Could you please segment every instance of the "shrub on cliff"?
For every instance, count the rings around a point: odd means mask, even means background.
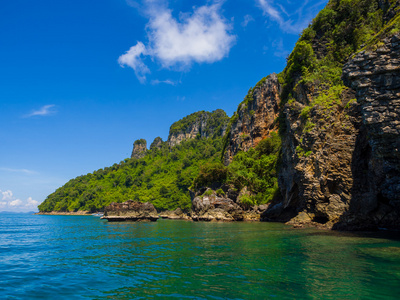
[[[201,167],[198,175],[193,182],[193,188],[198,189],[202,187],[206,187],[216,185],[221,185],[226,182],[228,174],[228,168],[224,166],[220,161],[215,163],[208,163]]]
[[[248,203],[259,204],[267,203],[273,199],[278,192],[278,173],[280,161],[281,140],[278,134],[272,133],[270,137],[261,141],[255,148],[253,148],[246,152],[239,152],[234,158],[228,169],[229,169],[227,183],[234,185],[237,190],[241,190],[246,187],[251,195],[244,197]]]

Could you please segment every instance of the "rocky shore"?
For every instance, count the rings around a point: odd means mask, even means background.
[[[89,211],[85,211],[69,212],[64,212],[52,211],[50,212],[39,212],[34,214],[37,215],[79,215],[77,216],[85,215],[89,215],[93,214]]]
[[[244,221],[260,221],[261,213],[267,209],[268,205],[255,206],[247,209],[245,209],[237,202],[237,198],[233,199],[229,198],[230,193],[228,191],[227,196],[223,195],[219,195],[212,189],[209,188],[205,190],[199,190],[194,196],[192,202],[192,210],[190,215],[193,221]]]
[[[110,222],[133,221],[157,221],[159,217],[154,205],[148,202],[144,203],[139,202],[131,200],[121,203],[117,203],[113,202],[105,208],[104,215],[101,219],[105,219]]]
[[[163,211],[159,214],[160,218],[164,219],[181,220],[192,220],[191,216],[187,213],[182,210],[183,209],[177,208],[176,210],[172,211]]]

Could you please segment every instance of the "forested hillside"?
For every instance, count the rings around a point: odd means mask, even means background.
[[[41,212],[58,211],[75,211],[80,210],[95,211],[100,210],[112,202],[121,202],[131,199],[143,202],[151,202],[159,209],[189,208],[191,204],[188,187],[192,185],[194,178],[198,175],[200,167],[208,163],[219,162],[222,145],[222,128],[229,120],[224,111],[218,110],[211,113],[202,111],[192,114],[171,125],[170,136],[179,134],[183,135],[187,132],[195,132],[193,136],[187,137],[181,137],[180,141],[174,146],[169,146],[169,141],[163,142],[158,136],[147,151],[143,146],[147,142],[142,139],[134,142],[134,148],[139,149],[132,158],[128,158],[114,165],[71,180],[53,193],[38,207]],[[204,130],[211,137],[201,137],[201,134],[197,134],[196,126],[201,126],[198,121],[203,120]]]

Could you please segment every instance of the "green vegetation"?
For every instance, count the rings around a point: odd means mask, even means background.
[[[327,118],[334,112],[341,111],[345,87],[341,78],[343,65],[352,55],[361,49],[377,48],[384,37],[399,31],[399,16],[394,18],[385,25],[384,16],[389,9],[398,10],[400,1],[356,0],[331,0],[323,10],[318,14],[309,27],[304,30],[293,51],[288,57],[286,68],[277,76],[282,86],[282,104],[286,103],[291,109],[298,110],[300,106],[304,106],[299,113],[302,125],[299,129],[300,138],[313,130],[322,118]],[[286,134],[285,116],[282,112],[279,118],[280,134]],[[298,157],[308,157],[312,151],[306,151],[299,145],[296,150]],[[347,103],[347,109],[354,100]],[[304,97],[299,97],[300,92]],[[345,114],[349,111],[345,110]]]
[[[278,76],[281,84],[283,85],[282,101],[285,103],[292,99],[298,84],[302,84],[311,91],[317,91],[325,95],[331,88],[342,84],[341,76],[343,63],[364,44],[371,40],[375,34],[384,27],[383,17],[384,11],[378,7],[381,1],[373,0],[331,0],[327,5],[317,16],[309,27],[305,29],[291,54],[289,55],[287,65],[283,72]],[[397,27],[393,25],[392,29]],[[385,8],[388,9],[389,5]]]
[[[155,139],[144,157],[139,159],[126,159],[117,164],[71,180],[53,193],[39,206],[39,210],[44,212],[51,211],[72,211],[83,210],[94,211],[101,210],[112,202],[122,202],[130,199],[145,202],[152,202],[156,208],[173,210],[177,208],[188,209],[191,205],[189,189],[195,177],[199,175],[200,167],[219,163],[220,155],[222,148],[222,134],[223,128],[228,122],[228,118],[225,112],[219,109],[213,112],[199,112],[192,114],[173,124],[170,130],[170,135],[185,130],[201,121],[205,122],[204,135],[210,138],[200,138],[184,141],[180,144],[171,148],[159,136]],[[134,145],[146,145],[146,141],[142,139],[134,142]]]
[[[212,136],[216,137],[221,135],[223,127],[229,120],[229,118],[223,110],[219,109],[212,112],[201,111],[191,114],[176,122],[171,125],[169,134],[170,136],[175,134],[184,133],[194,124],[198,122],[206,121],[206,126],[200,134],[203,136],[208,136],[208,137]]]
[[[302,148],[303,147],[299,145],[299,146],[296,147],[296,152],[299,157],[307,157],[312,154],[312,151],[306,151]]]
[[[278,134],[272,133],[271,137],[263,140],[255,147],[246,152],[238,152],[230,165],[226,167],[221,163],[208,164],[201,168],[200,172],[194,181],[193,186],[195,188],[205,187],[217,182],[221,184],[226,183],[234,186],[235,189],[239,191],[246,187],[251,195],[245,195],[240,198],[241,203],[252,203],[251,205],[267,203],[272,200],[279,190],[277,177],[279,168],[281,145],[281,140]]]
[[[281,140],[278,134],[272,133],[271,137],[263,140],[255,147],[246,152],[239,152],[234,158],[232,162],[228,167],[228,176],[227,183],[232,184],[239,191],[246,187],[251,194],[249,197],[253,204],[262,204],[271,201],[279,190],[278,185],[278,174],[280,162]],[[240,199],[243,204],[243,197]]]
[[[212,139],[196,139],[185,141],[170,150],[165,143],[161,149],[149,150],[144,158],[138,159],[127,159],[117,164],[71,180],[47,197],[46,201],[39,206],[39,210],[43,212],[52,211],[69,211],[86,210],[93,211],[100,210],[112,202],[121,202],[131,199],[144,202],[148,201],[153,203],[157,209],[164,209],[189,208],[191,204],[188,187],[193,184],[193,180],[199,173],[200,166],[217,163],[220,157],[220,152],[222,148],[222,137]]]
[[[138,139],[140,140],[136,140],[134,143],[135,146],[140,145],[146,145],[147,143],[145,139]]]

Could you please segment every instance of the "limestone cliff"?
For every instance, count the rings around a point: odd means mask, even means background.
[[[275,198],[263,216],[263,220],[284,221],[297,225],[312,224],[329,228],[355,229],[359,228],[400,227],[400,146],[399,133],[400,127],[399,104],[400,72],[399,41],[400,21],[398,15],[399,1],[373,1],[355,0],[346,2],[331,0],[326,7],[303,33],[288,60],[285,70],[278,75],[272,74],[258,83],[249,93],[241,104],[228,125],[225,143],[224,162],[228,165],[239,151],[247,151],[278,128],[282,141],[281,161],[279,171],[279,186],[282,198]],[[366,50],[354,55],[366,44]],[[373,32],[381,33],[373,38]]]
[[[164,142],[163,141],[161,137],[156,137],[153,142],[152,142],[150,146],[150,150],[159,149],[161,149]]]
[[[276,131],[277,127],[276,118],[279,112],[280,92],[280,85],[276,74],[271,74],[259,82],[255,87],[251,89],[243,102],[239,106],[237,111],[232,118],[227,131],[227,137],[226,150],[224,154],[224,159],[225,165],[232,161],[234,155],[239,151],[246,151],[255,146],[269,135],[271,131]]]
[[[133,149],[132,151],[131,158],[135,158],[138,159],[144,157],[147,151],[147,141],[144,139],[138,139],[140,140],[136,140],[133,145]]]
[[[224,111],[218,108],[216,111],[210,112],[203,111],[197,112],[185,117],[179,121],[176,122],[171,125],[167,142],[170,147],[175,146],[179,144],[184,140],[193,139],[197,137],[205,138],[210,137],[223,136],[225,132],[229,119]]]
[[[285,123],[281,125],[285,128],[285,132],[282,136],[282,162],[279,177],[279,184],[283,200],[271,206],[264,218],[269,219],[287,221],[294,217],[292,223],[308,223],[315,222],[331,226],[338,221],[343,212],[347,210],[352,196],[352,186],[353,182],[352,169],[353,154],[358,135],[361,121],[359,107],[353,100],[354,96],[352,90],[343,90],[338,96],[336,105],[326,107],[324,104],[316,104],[308,111],[309,106],[297,101],[287,103],[284,107]],[[309,98],[316,98],[317,94],[313,93],[304,86],[298,85],[297,91]]]
[[[348,226],[363,227],[367,226],[390,227],[399,227],[400,219],[400,34],[386,38],[378,44],[376,50],[362,51],[345,64],[343,71],[344,83],[356,91],[356,97],[361,110],[363,128],[356,145],[356,152],[354,156],[353,174],[354,182],[349,211],[342,219],[338,227]]]

